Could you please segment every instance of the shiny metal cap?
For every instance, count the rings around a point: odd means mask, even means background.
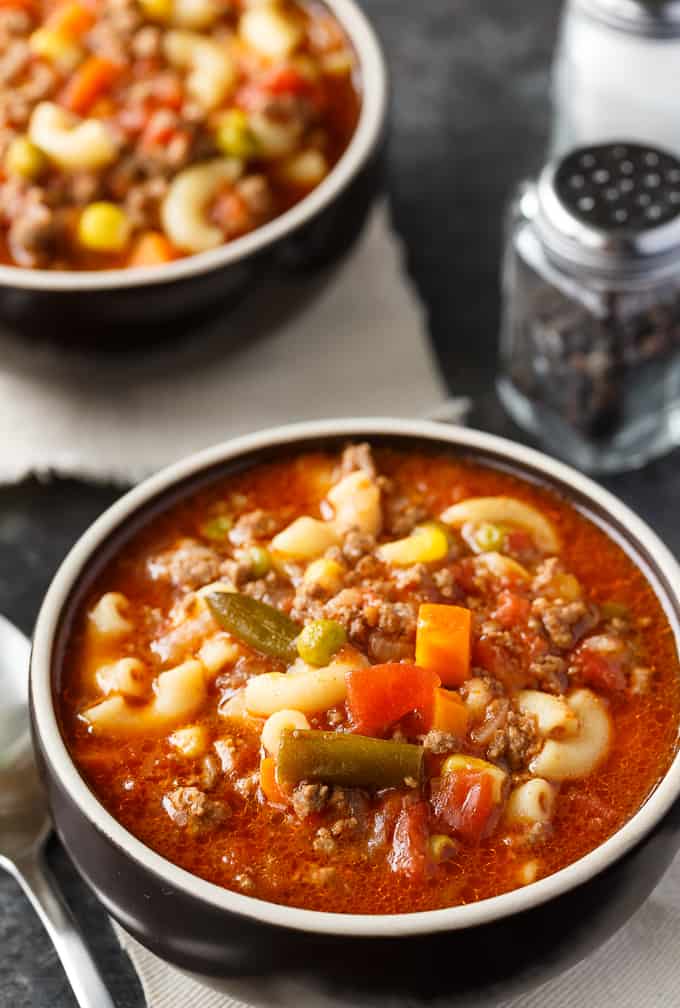
[[[535,227],[548,253],[569,267],[589,270],[606,275],[638,275],[650,271],[676,269],[680,272],[680,160],[665,151],[637,144],[619,142],[579,148],[560,159],[549,163],[541,173],[536,190]]]
[[[680,37],[680,0],[573,0],[576,6],[587,14],[617,29],[654,38],[669,38]]]

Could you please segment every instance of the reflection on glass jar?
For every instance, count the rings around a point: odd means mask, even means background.
[[[621,144],[579,150],[545,169],[537,185],[524,185],[512,206],[503,275],[504,301],[499,391],[505,406],[518,423],[533,432],[546,447],[584,469],[603,472],[634,468],[680,442],[680,163],[659,151]]]
[[[677,113],[677,86],[680,61],[680,3],[676,0],[566,0],[552,74],[554,110],[552,141],[552,153],[557,156],[576,146],[605,142],[624,137],[631,141],[661,146],[680,154],[680,118]]]

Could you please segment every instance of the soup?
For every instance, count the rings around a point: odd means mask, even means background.
[[[0,262],[28,268],[80,270],[159,265],[185,255],[206,251],[248,233],[289,209],[323,180],[345,150],[358,120],[360,102],[354,52],[338,21],[319,3],[230,0],[6,0],[0,6]]]
[[[76,617],[64,662],[59,699],[61,728],[76,765],[103,805],[134,835],[172,862],[215,884],[272,902],[325,911],[383,914],[456,906],[502,893],[555,872],[597,847],[637,811],[669,766],[676,750],[679,696],[678,662],[671,630],[650,585],[622,549],[564,499],[510,474],[448,455],[410,453],[356,444],[339,453],[309,453],[274,461],[225,478],[165,510],[132,537],[102,571]]]

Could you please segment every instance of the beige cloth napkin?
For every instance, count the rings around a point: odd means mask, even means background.
[[[229,319],[216,322],[178,347],[158,347],[143,354],[97,357],[45,347],[26,348],[0,335],[0,482],[17,481],[29,473],[75,475],[97,480],[132,482],[185,455],[226,438],[287,421],[354,415],[428,416],[445,400],[445,386],[433,359],[425,327],[424,313],[404,273],[400,246],[388,223],[386,208],[378,207],[357,247],[338,268],[317,281],[303,309],[295,313],[289,309],[311,285],[309,280],[287,279],[272,297],[250,296]],[[455,401],[440,417],[459,420],[465,402]]]
[[[618,933],[590,957],[561,976],[531,993],[502,1004],[489,1003],[489,1008],[678,1008],[680,1004],[680,970],[676,964],[680,945],[680,856],[643,906]],[[141,978],[148,1008],[280,1008],[321,1008],[314,998],[304,1001],[297,992],[290,1000],[280,1000],[263,986],[260,998],[257,980],[239,986],[239,995],[248,997],[248,1003],[211,991],[169,967],[116,927],[123,946],[130,956]],[[407,1008],[425,1008],[413,1002]]]

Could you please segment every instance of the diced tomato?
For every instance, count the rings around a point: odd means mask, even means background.
[[[499,593],[496,607],[491,616],[506,629],[515,628],[527,622],[531,609],[531,604],[527,599],[509,589],[505,589]]]
[[[185,97],[181,81],[173,74],[158,74],[155,79],[153,90],[153,101],[155,105],[173,109],[177,111],[182,107]]]
[[[604,651],[591,647],[587,640],[578,649],[573,658],[573,664],[578,670],[583,681],[594,688],[615,692],[625,690],[627,683],[624,669],[626,656],[623,646],[620,650]]]
[[[513,529],[507,532],[505,540],[505,547],[508,552],[516,555],[534,551],[534,545],[529,533],[520,529]]]
[[[461,839],[469,843],[476,843],[493,828],[496,820],[493,796],[494,781],[489,773],[470,771],[462,771],[448,774],[441,778],[432,793],[431,801],[435,816]]]
[[[388,856],[388,862],[392,871],[413,880],[421,880],[427,878],[432,872],[434,867],[429,855],[429,833],[428,824],[429,810],[427,802],[419,801],[404,806],[397,819],[394,831],[391,850]]]
[[[310,89],[311,82],[293,66],[282,65],[271,69],[261,78],[260,85],[263,89],[274,95],[289,93],[299,95],[304,93]]]
[[[473,665],[478,666],[503,683],[511,690],[525,687],[527,679],[518,656],[502,643],[491,636],[483,635],[474,642],[473,649]]]
[[[347,702],[356,733],[380,737],[384,735],[390,727],[412,712],[418,713],[419,731],[427,732],[431,726],[433,717],[435,688],[441,684],[437,675],[416,665],[401,663],[391,663],[383,665],[367,666],[352,670],[347,673]]]
[[[211,218],[224,233],[230,237],[245,233],[252,228],[252,216],[243,198],[231,188],[227,188],[220,193],[214,203],[211,214]]]

